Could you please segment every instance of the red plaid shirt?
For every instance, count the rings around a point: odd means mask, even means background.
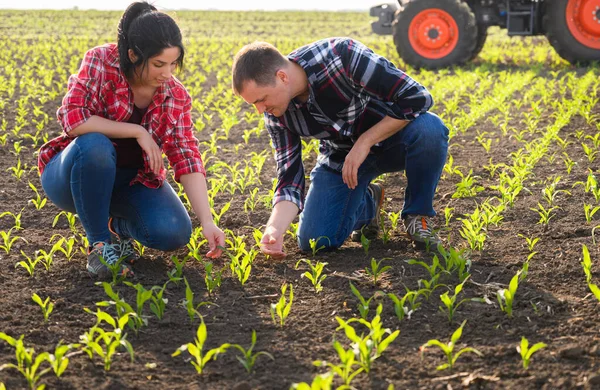
[[[78,73],[70,76],[68,83],[68,90],[56,115],[63,129],[63,135],[49,141],[40,148],[38,162],[40,175],[49,161],[72,142],[74,138],[69,135],[70,131],[85,122],[93,115],[120,122],[126,122],[133,112],[133,96],[128,82],[120,69],[117,45],[107,44],[91,49],[86,53]],[[148,130],[157,144],[166,155],[175,175],[175,179],[178,183],[181,175],[197,172],[206,174],[198,147],[198,140],[193,136],[191,114],[191,97],[181,83],[173,76],[168,82],[162,84],[157,90],[140,124]],[[140,183],[150,188],[160,188],[166,177],[166,170],[162,167],[159,175],[153,174],[149,167],[149,157],[144,152],[144,168],[139,170],[137,175],[130,184]]]

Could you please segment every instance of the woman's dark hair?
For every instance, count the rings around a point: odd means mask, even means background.
[[[180,55],[177,61],[178,70],[183,68],[184,49],[181,32],[175,21],[168,15],[159,11],[152,5],[146,2],[135,2],[130,4],[119,21],[118,32],[118,49],[121,69],[127,78],[132,77],[137,66],[142,65],[142,72],[150,58],[160,54],[165,48],[176,47],[180,48]],[[128,49],[132,49],[137,58],[135,62],[131,61],[128,54]]]

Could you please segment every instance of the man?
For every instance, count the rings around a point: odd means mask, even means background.
[[[370,182],[383,173],[405,170],[407,181],[402,216],[407,233],[415,243],[435,246],[441,242],[429,224],[429,217],[434,216],[433,197],[447,156],[448,130],[437,116],[426,111],[434,104],[430,93],[387,60],[357,41],[347,38],[328,38],[299,48],[285,57],[273,46],[264,42],[256,42],[245,46],[235,56],[232,70],[234,91],[263,114],[274,147],[278,171],[278,181],[273,201],[274,206],[262,238],[262,252],[275,258],[283,258],[283,236],[294,218],[301,211],[298,232],[298,243],[301,250],[310,251],[310,239],[318,239],[318,245],[331,249],[340,247],[349,235],[359,241],[361,233],[376,236],[379,225],[379,212],[384,197],[383,187]],[[301,137],[314,137],[320,139],[320,153],[315,167],[310,175],[311,185],[304,202],[305,175],[301,157]]]

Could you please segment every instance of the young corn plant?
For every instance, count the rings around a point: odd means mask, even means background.
[[[453,321],[454,316],[460,305],[464,303],[469,301],[476,302],[481,302],[485,303],[487,301],[483,298],[466,298],[459,301],[457,300],[458,295],[462,290],[464,285],[468,278],[467,277],[464,281],[455,287],[454,295],[450,297],[447,291],[440,295],[440,300],[444,306],[439,306],[439,310],[446,315],[451,325]]]
[[[69,227],[73,234],[77,234],[76,223],[76,215],[66,211],[62,211],[57,214],[53,220],[52,227],[55,227],[59,220],[61,216],[64,216],[66,219]]]
[[[584,272],[586,276],[586,281],[589,285],[590,284],[592,279],[592,269],[591,271],[592,265],[591,258],[589,252],[589,251],[586,245],[582,245],[582,251],[583,255],[581,264],[583,268]]]
[[[181,304],[187,311],[190,322],[193,323],[195,317],[198,316],[202,321],[202,315],[199,313],[198,308],[205,305],[212,305],[212,302],[201,302],[197,304],[194,304],[194,293],[189,284],[186,278],[184,278],[184,282],[186,286],[185,298]]]
[[[261,351],[254,353],[253,352],[257,339],[255,330],[252,330],[251,342],[251,346],[247,349],[238,344],[230,345],[239,350],[242,354],[242,356],[235,356],[240,362],[249,374],[252,373],[255,363],[258,357],[262,355],[267,357],[271,359],[271,360],[275,360],[273,356],[269,353],[264,351]]]
[[[131,344],[126,338],[127,334],[123,331],[130,318],[135,313],[126,313],[118,319],[113,317],[99,309],[95,313],[88,309],[85,309],[88,313],[96,315],[97,320],[95,325],[82,335],[80,337],[81,344],[85,352],[92,361],[95,354],[98,355],[103,362],[105,371],[109,371],[118,348],[123,347],[128,351],[132,364],[134,360],[134,350]],[[99,326],[104,322],[111,326],[113,330],[107,331]]]
[[[202,374],[207,363],[212,360],[216,360],[219,354],[225,353],[231,345],[226,343],[216,348],[214,348],[204,352],[204,347],[207,337],[207,328],[201,315],[200,317],[201,321],[199,325],[194,343],[189,343],[181,345],[172,355],[172,357],[179,356],[182,352],[187,351],[193,359],[191,363],[195,368],[198,374]]]
[[[379,281],[378,279],[386,272],[391,269],[391,266],[387,266],[381,267],[381,263],[385,260],[391,260],[388,258],[384,258],[377,262],[374,257],[371,260],[370,268],[365,268],[365,272],[371,277],[374,285],[377,285]]]
[[[23,209],[17,214],[13,213],[9,211],[4,212],[0,214],[0,218],[3,218],[4,216],[8,216],[12,217],[14,221],[14,226],[10,229],[20,230],[22,229],[21,224],[22,213]]]
[[[203,262],[205,269],[205,277],[204,279],[208,294],[211,296],[216,288],[220,287],[222,282],[222,275],[225,270],[227,266],[226,264],[222,269],[218,270],[214,270],[214,264],[211,262]]]
[[[370,240],[364,235],[363,230],[363,229],[361,229],[361,237],[360,239],[361,245],[366,255],[368,256],[369,249],[371,244],[372,240]]]
[[[528,340],[524,337],[522,337],[521,342],[516,348],[521,357],[523,367],[526,371],[529,367],[532,355],[543,348],[547,347],[547,344],[543,343],[544,342],[539,342],[530,347]]]
[[[3,340],[15,349],[15,353],[17,364],[6,364],[0,365],[0,371],[7,368],[16,369],[26,380],[30,390],[45,390],[45,385],[37,385],[42,376],[51,371],[51,368],[40,369],[41,364],[47,361],[48,353],[46,352],[36,355],[34,349],[25,347],[23,341],[24,335],[21,335],[18,340],[4,333],[0,331],[0,340]]]
[[[399,321],[403,321],[405,318],[410,319],[410,317],[413,312],[413,310],[407,306],[406,301],[410,302],[416,298],[415,295],[418,296],[419,292],[417,291],[408,291],[402,298],[398,298],[394,293],[388,293],[387,296],[393,301],[394,305],[394,311]]]
[[[322,283],[327,277],[327,275],[323,273],[324,267],[329,263],[317,261],[313,266],[312,261],[305,259],[301,259],[295,264],[295,269],[298,269],[299,263],[303,262],[308,265],[310,272],[308,271],[304,272],[300,277],[305,277],[310,280],[317,294],[323,290]]]
[[[551,219],[556,215],[551,213],[556,209],[560,209],[561,208],[557,206],[553,206],[547,209],[540,203],[538,201],[538,207],[536,208],[530,208],[530,210],[537,212],[540,218],[538,222],[538,224],[544,225],[548,225]]]
[[[243,287],[249,278],[252,268],[252,264],[258,253],[253,247],[250,251],[246,251],[242,246],[234,256],[232,253],[227,253],[231,260],[230,267],[233,275],[237,277],[237,278]]]
[[[281,296],[279,300],[276,304],[272,303],[270,307],[270,311],[273,322],[277,325],[276,314],[279,319],[279,323],[280,327],[283,327],[288,316],[291,310],[294,295],[293,294],[293,285],[291,284],[284,283],[281,288]],[[289,294],[287,300],[286,295],[288,285],[290,289]]]
[[[337,340],[334,339],[333,346],[337,353],[340,363],[336,364],[325,361],[314,361],[313,364],[318,367],[327,367],[331,370],[327,381],[316,381],[321,376],[317,376],[310,387],[308,385],[295,387],[296,389],[313,390],[328,390],[332,389],[332,384],[334,375],[338,375],[342,380],[345,387],[341,387],[350,389],[352,380],[360,373],[364,372],[364,368],[357,362],[354,348],[350,347],[347,351]],[[356,365],[359,367],[355,369]]]
[[[501,289],[497,291],[497,298],[501,310],[506,313],[509,318],[511,318],[513,313],[513,308],[514,300],[518,287],[520,280],[519,281],[522,270],[520,270],[514,275],[509,284],[508,289]]]
[[[444,260],[445,266],[444,271],[450,274],[456,271],[460,281],[462,282],[467,279],[470,275],[470,268],[472,264],[472,260],[467,257],[465,249],[461,250],[457,250],[451,247],[447,250],[440,245],[438,247],[438,252]],[[436,259],[437,255],[434,255],[434,262]]]
[[[51,251],[55,253],[60,252],[64,254],[67,261],[70,261],[76,253],[75,246],[76,241],[74,236],[69,237],[68,239],[59,234],[56,234],[51,237],[50,242],[53,245]],[[54,243],[56,237],[60,238]]]
[[[183,279],[183,268],[187,262],[190,258],[189,254],[181,260],[176,256],[171,256],[172,263],[176,266],[167,273],[170,282],[174,282],[177,286],[179,281]]]
[[[315,239],[313,238],[309,239],[309,246],[310,246],[313,257],[315,257],[318,252],[326,247],[325,245],[318,246],[318,244],[321,240],[322,239],[326,239],[329,243],[331,245],[330,239],[328,237],[322,236]]]
[[[167,302],[168,304],[168,299],[163,297],[164,293],[169,281],[167,281],[162,287],[158,286],[152,286],[153,295],[151,297],[150,310],[154,313],[158,320],[162,320],[164,313]]]
[[[481,352],[471,347],[466,347],[460,350],[455,353],[456,344],[462,336],[463,328],[466,323],[465,319],[459,328],[453,333],[449,342],[445,344],[436,339],[431,339],[420,347],[421,355],[422,360],[425,351],[428,347],[435,346],[442,350],[446,357],[447,362],[438,366],[437,370],[453,369],[458,358],[464,353],[471,352],[483,357]]]
[[[593,205],[588,204],[584,203],[584,212],[585,218],[587,223],[591,223],[594,216],[600,209],[600,206],[593,207]]]
[[[526,240],[528,250],[531,252],[534,252],[534,248],[538,241],[539,241],[539,237],[531,237],[531,238],[521,234],[518,234],[518,236]]]
[[[29,186],[34,192],[36,196],[34,199],[29,199],[29,203],[33,204],[37,210],[40,210],[45,206],[47,202],[47,198],[42,198],[39,193],[36,187],[30,182],[28,182]]]
[[[32,278],[33,278],[36,265],[42,260],[38,256],[33,259],[27,255],[21,250],[21,254],[27,261],[22,260],[16,264],[15,263],[15,268],[20,267],[18,266],[22,267],[27,270],[27,271]]]
[[[148,326],[148,317],[143,314],[145,303],[153,299],[153,289],[146,290],[140,283],[134,284],[130,282],[124,282],[124,284],[136,290],[136,309],[135,313],[137,318],[141,320],[144,326]]]
[[[69,358],[73,355],[79,352],[67,353],[72,349],[80,348],[80,344],[70,344],[64,345],[60,342],[55,348],[55,350],[53,354],[48,353],[47,360],[50,365],[52,370],[59,379],[67,368],[69,363]]]
[[[370,305],[371,301],[377,296],[375,294],[370,298],[368,300],[363,297],[360,292],[352,283],[353,282],[349,282],[352,293],[355,295],[359,302],[357,306],[360,314],[361,318],[366,320],[370,309]]]
[[[351,319],[345,322],[342,318],[335,316],[340,326],[335,330],[344,330],[345,335],[351,342],[351,346],[361,367],[367,374],[371,371],[374,360],[381,356],[388,346],[392,342],[397,338],[400,332],[399,330],[392,332],[387,328],[383,328],[380,315],[382,310],[382,306],[378,304],[377,313],[371,322],[361,319]],[[359,322],[364,325],[369,329],[369,333],[365,335],[363,333],[359,336],[354,328],[351,324],[353,322]]]
[[[48,320],[48,319],[54,308],[54,303],[50,301],[50,297],[48,297],[44,300],[42,300],[40,296],[36,293],[33,293],[32,298],[32,300],[36,303],[41,307],[44,319],[44,320],[47,324]]]
[[[12,248],[12,247],[18,239],[25,241],[27,244],[27,240],[21,237],[17,236],[11,236],[14,227],[7,231],[1,230],[0,232],[0,236],[2,240],[2,242],[0,245],[0,249],[4,250],[7,254],[9,254]]]
[[[109,307],[114,306],[119,320],[126,315],[128,316],[128,320],[126,323],[135,333],[137,335],[142,326],[147,325],[147,320],[140,316],[138,316],[136,311],[124,299],[120,297],[118,293],[113,290],[111,284],[107,282],[100,283],[101,284],[110,300],[108,301],[97,302],[95,306],[102,307]],[[87,311],[91,314],[95,314],[92,311]]]

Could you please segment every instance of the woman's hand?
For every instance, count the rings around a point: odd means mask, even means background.
[[[149,166],[151,170],[155,175],[159,174],[163,165],[162,152],[152,137],[150,133],[144,128],[140,126],[142,130],[136,138],[138,143],[149,159]]]
[[[208,223],[203,225],[202,230],[203,234],[207,240],[209,245],[209,252],[205,255],[210,258],[217,258],[221,256],[222,252],[221,247],[224,247],[225,243],[225,236],[224,232],[213,223]]]

